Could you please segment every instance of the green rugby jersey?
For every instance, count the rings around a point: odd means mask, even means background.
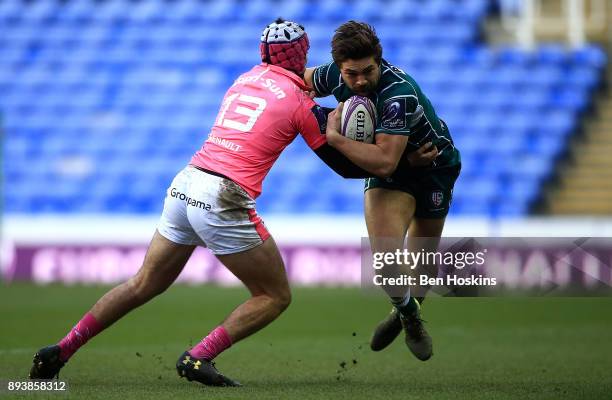
[[[441,122],[429,100],[424,94],[414,79],[402,70],[392,65],[383,59],[381,65],[381,76],[376,91],[369,96],[376,106],[377,116],[375,135],[379,133],[403,135],[408,136],[408,143],[404,155],[416,150],[425,143],[430,141],[438,148],[438,156],[431,167],[438,167],[455,165],[460,163],[460,155],[455,147],[449,131],[445,123]],[[319,97],[333,95],[338,102],[342,102],[355,95],[343,81],[338,66],[333,62],[314,68],[313,83],[314,89]]]

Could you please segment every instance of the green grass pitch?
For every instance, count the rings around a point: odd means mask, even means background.
[[[359,289],[295,288],[292,305],[281,318],[259,333],[230,349],[216,359],[219,370],[245,384],[243,388],[211,388],[179,379],[174,368],[175,359],[191,344],[199,340],[248,294],[244,289],[203,286],[174,286],[155,300],[132,313],[83,347],[61,372],[60,377],[71,385],[68,394],[22,394],[20,398],[137,399],[144,400],[178,398],[235,399],[292,398],[301,399],[464,399],[603,399],[612,397],[612,298],[433,298],[424,303],[423,314],[434,340],[434,357],[426,363],[415,360],[400,339],[381,353],[372,353],[367,344],[372,328],[390,309],[382,296],[365,293]],[[27,284],[0,285],[0,380],[18,380],[26,378],[33,354],[39,347],[58,341],[107,288],[99,287],[34,286]],[[0,394],[5,399],[19,396]]]

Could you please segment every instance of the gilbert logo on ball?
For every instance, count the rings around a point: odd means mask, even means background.
[[[377,116],[375,107],[372,101],[366,97],[360,96],[352,96],[344,102],[341,118],[341,134],[350,139],[366,143],[373,143],[374,139],[374,132]]]

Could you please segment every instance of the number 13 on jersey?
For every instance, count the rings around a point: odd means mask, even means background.
[[[259,117],[263,112],[267,104],[265,99],[258,97],[235,93],[227,97],[224,102],[216,122],[217,125],[243,132],[249,132],[253,127]],[[234,108],[234,103],[243,103],[241,104],[236,104]],[[243,105],[247,102],[249,106]]]

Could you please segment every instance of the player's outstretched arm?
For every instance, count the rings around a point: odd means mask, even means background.
[[[338,150],[358,166],[374,176],[385,177],[391,176],[396,169],[407,144],[408,140],[407,136],[401,135],[392,135],[379,133],[376,137],[376,144],[368,144],[352,140],[343,136],[339,133],[340,119],[343,103],[339,103],[338,107],[329,115],[327,122],[326,133],[327,141],[330,145]]]
[[[315,104],[313,108],[303,107],[297,115],[303,115],[295,122],[299,130],[309,146],[321,160],[335,172],[344,178],[365,178],[373,175],[356,165],[343,154],[328,144],[325,139],[325,128],[327,123],[328,115],[334,110],[333,108],[321,107]]]
[[[309,68],[306,68],[304,75],[304,80],[307,86],[314,89],[313,82],[314,70],[316,69],[313,67]]]
[[[315,76],[314,78],[315,70],[320,67],[313,67],[309,68],[306,68],[304,75],[304,81],[309,88],[311,89],[309,93],[311,98],[318,97],[327,97],[332,93],[322,93],[322,91],[329,90],[322,86],[320,81],[318,86],[314,84]]]
[[[343,154],[326,143],[315,150],[314,151],[316,155],[336,173],[344,178],[353,179],[372,177],[372,174],[356,165]]]

